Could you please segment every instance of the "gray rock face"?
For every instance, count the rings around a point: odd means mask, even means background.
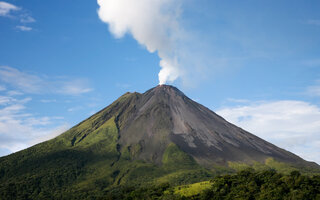
[[[249,163],[253,161],[263,162],[266,158],[271,157],[283,162],[298,164],[302,165],[307,162],[297,156],[266,141],[228,122],[207,108],[191,100],[175,87],[167,85],[162,85],[151,89],[142,94],[136,93],[132,93],[126,94],[126,100],[118,103],[117,116],[120,133],[119,143],[122,148],[129,148],[138,144],[140,147],[139,159],[150,161],[161,164],[162,154],[169,143],[173,142],[183,151],[189,154],[200,164],[204,166],[209,166],[215,164],[225,164],[229,161],[237,161]]]

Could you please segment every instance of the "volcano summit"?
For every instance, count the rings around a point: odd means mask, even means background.
[[[39,198],[46,194],[58,198],[62,195],[67,198],[81,198],[76,195],[91,193],[96,195],[113,187],[121,185],[140,185],[152,183],[162,183],[166,182],[179,184],[208,179],[219,173],[231,173],[236,165],[257,166],[261,168],[275,168],[279,167],[289,169],[320,169],[317,164],[309,162],[254,135],[228,122],[207,108],[191,100],[175,87],[167,85],[160,85],[143,93],[126,93],[110,105],[54,139],[39,144],[19,152],[0,158],[0,196],[4,197],[11,192],[17,197],[24,195],[32,199]],[[30,192],[22,194],[22,190]]]

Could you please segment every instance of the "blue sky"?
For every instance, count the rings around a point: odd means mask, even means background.
[[[128,0],[100,0],[99,4],[95,1],[84,0],[79,2],[67,1],[6,0],[0,2],[0,155],[5,155],[53,137],[73,126],[106,106],[127,91],[143,92],[159,83],[158,72],[165,68],[162,79],[176,86],[191,98],[217,112],[228,120],[277,145],[293,152],[308,160],[320,161],[320,2],[315,0],[305,1],[258,1],[172,0],[158,1],[137,0],[135,4]],[[166,62],[159,65],[160,60]]]

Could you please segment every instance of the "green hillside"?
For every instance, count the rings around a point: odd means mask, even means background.
[[[88,119],[56,138],[34,146],[25,150],[0,158],[0,199],[39,199],[48,198],[59,199],[82,198],[89,196],[99,197],[104,195],[108,189],[124,185],[128,186],[132,185],[137,186],[155,185],[162,183],[184,184],[207,179],[213,175],[211,171],[200,166],[189,156],[183,152],[175,144],[168,144],[163,159],[163,165],[158,165],[154,163],[143,161],[136,158],[140,150],[139,143],[133,146],[120,148],[118,141],[120,125],[117,118],[117,113],[110,113],[113,105]],[[116,103],[131,100],[127,96],[133,96],[127,94],[120,98]],[[99,123],[104,119],[107,119],[103,123]]]

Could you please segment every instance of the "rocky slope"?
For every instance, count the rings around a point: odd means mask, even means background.
[[[175,143],[181,150],[190,155],[201,165],[208,167],[213,164],[225,164],[229,161],[234,161],[249,162],[256,161],[263,162],[267,157],[272,157],[279,161],[300,164],[308,164],[304,160],[289,152],[263,140],[248,132],[228,122],[207,108],[191,100],[175,87],[166,85],[161,85],[149,90],[143,94],[135,93],[128,93],[124,95],[122,101],[116,102],[101,112],[105,118],[115,117],[119,130],[119,138],[118,142],[121,149],[126,148],[130,149],[135,146],[139,146],[139,151],[137,158],[156,163],[161,165],[162,155],[169,143]],[[92,123],[98,123],[104,120],[98,117]]]

